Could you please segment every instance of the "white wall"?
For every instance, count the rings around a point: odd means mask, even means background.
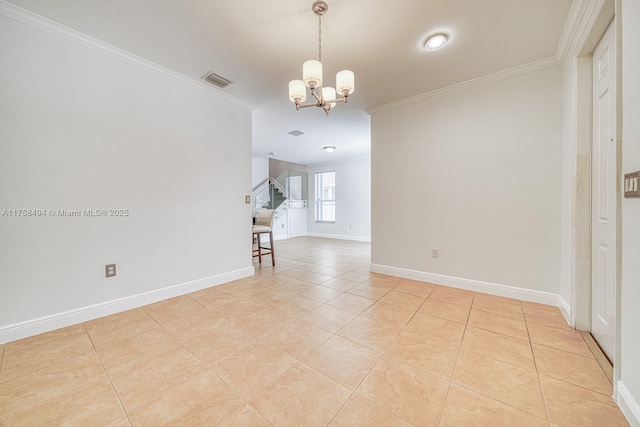
[[[203,287],[232,276],[252,274],[250,235],[251,207],[243,202],[251,187],[251,110],[245,106],[213,95],[212,91],[150,70],[4,16],[0,16],[0,209],[129,209],[127,217],[0,217],[0,342],[36,331],[16,328],[16,324],[28,324],[35,319],[125,299],[193,281]],[[106,279],[104,269],[107,263],[117,263],[117,277]],[[74,319],[66,313],[48,326],[59,326]]]
[[[265,157],[252,156],[252,188],[256,186],[269,177],[269,159]]]
[[[619,317],[621,324],[621,351],[619,377],[629,395],[621,397],[628,399],[627,404],[634,405],[635,414],[634,425],[640,425],[640,327],[640,311],[637,306],[640,301],[640,199],[622,198],[622,231],[621,306]],[[640,55],[640,3],[636,0],[621,0],[621,23],[622,68],[621,90],[622,100],[622,174],[640,170],[640,80]],[[632,413],[627,410],[627,416],[631,419]],[[621,386],[617,390],[621,393]]]
[[[565,307],[566,316],[570,317],[570,308],[572,300],[572,281],[573,273],[572,269],[573,263],[572,258],[573,254],[572,243],[572,219],[574,200],[573,178],[575,174],[574,167],[574,155],[573,132],[575,124],[573,117],[573,111],[576,87],[575,80],[575,62],[574,58],[569,58],[562,66],[563,81],[562,85],[563,95],[563,107],[562,120],[563,124],[561,161],[562,167],[561,196],[561,271],[560,296]]]
[[[329,237],[354,240],[369,241],[371,237],[371,158],[362,158],[341,162],[316,164],[309,166],[309,201],[307,230],[309,235],[323,237]],[[336,175],[336,218],[335,223],[315,223],[315,173],[335,171]]]
[[[560,217],[562,78],[561,67],[556,66],[482,86],[431,98],[409,105],[372,111],[372,263],[376,265],[446,276],[558,294],[560,289]],[[440,258],[431,258],[431,248],[440,248]]]
[[[306,236],[308,231],[307,226],[308,208],[289,208],[287,211],[288,238],[292,238],[302,236]]]

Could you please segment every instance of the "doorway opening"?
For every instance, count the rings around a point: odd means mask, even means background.
[[[618,373],[615,367],[619,365],[619,339],[620,329],[617,320],[619,309],[619,286],[620,200],[618,196],[619,144],[617,137],[620,125],[617,115],[619,98],[616,83],[618,79],[617,28],[614,18],[616,3],[612,0],[606,0],[586,29],[580,45],[574,49],[574,91],[573,108],[575,121],[573,154],[574,164],[573,182],[572,293],[570,321],[578,331],[584,331],[583,335],[605,372],[612,375],[615,396]],[[608,72],[613,81],[606,90],[599,86],[600,79]],[[608,30],[611,38],[608,48],[602,42]],[[604,325],[609,329],[604,334],[600,327]]]

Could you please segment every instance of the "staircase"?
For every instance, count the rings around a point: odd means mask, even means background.
[[[264,208],[271,209],[276,209],[283,203],[287,200],[286,195],[277,187],[273,183],[269,183],[269,192],[271,196],[265,206],[261,206]]]
[[[252,196],[254,217],[257,209],[274,209],[274,224],[278,237],[285,238],[306,235],[307,231],[307,219],[306,214],[308,190],[308,173],[288,170],[283,172],[276,178],[268,176],[252,189]]]
[[[288,200],[288,196],[285,189],[281,183],[276,179],[269,177],[253,189],[254,209],[275,209],[275,222],[285,213],[289,206]]]

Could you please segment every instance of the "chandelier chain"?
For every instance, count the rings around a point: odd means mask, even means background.
[[[320,13],[318,16],[319,21],[318,26],[318,61],[321,62],[322,54],[322,16]]]

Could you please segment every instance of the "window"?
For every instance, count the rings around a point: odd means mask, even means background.
[[[330,172],[316,173],[315,176],[316,216],[316,222],[335,222],[335,171]]]

